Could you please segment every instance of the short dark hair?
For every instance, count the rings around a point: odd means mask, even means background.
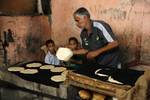
[[[50,40],[47,40],[45,44],[46,44],[47,47],[49,43],[50,45],[50,43],[55,45],[54,41],[52,39],[48,39]]]
[[[89,18],[90,18],[90,14],[88,10],[86,8],[82,7],[80,8],[79,8],[75,11],[73,15],[77,15],[86,16]]]
[[[69,42],[73,40],[78,44],[79,43],[76,37],[70,37],[69,40]]]

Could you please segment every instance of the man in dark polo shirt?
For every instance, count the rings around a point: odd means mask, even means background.
[[[91,65],[91,64],[87,64],[92,62],[92,66],[94,66],[95,62],[99,64],[99,66],[106,67],[117,67],[118,63],[119,65],[118,52],[118,43],[109,25],[106,23],[102,21],[98,21],[92,20],[90,19],[90,15],[87,9],[86,9],[82,7],[76,10],[73,15],[76,22],[76,25],[82,30],[80,35],[82,43],[82,49],[76,50],[72,52],[75,54],[85,54],[87,59],[87,61],[85,62],[87,65]],[[81,100],[78,95],[79,95],[79,89],[73,86],[70,86],[70,88],[68,88],[69,94],[68,100]],[[102,96],[104,95],[99,94],[100,97],[104,97],[106,96]],[[91,66],[90,66],[86,68],[91,68],[90,70],[92,70],[92,69]],[[82,72],[82,67],[81,70]],[[94,96],[94,93],[93,94]]]
[[[74,51],[73,50],[74,54],[86,54],[86,58],[90,61],[93,61],[93,58],[99,65],[103,66],[112,67],[117,67],[118,63],[119,65],[118,52],[118,43],[112,31],[110,26],[106,23],[104,21],[100,21],[92,20],[90,19],[90,15],[87,9],[86,9],[82,7],[75,11],[73,15],[77,26],[82,30],[80,35],[82,42],[82,49]]]

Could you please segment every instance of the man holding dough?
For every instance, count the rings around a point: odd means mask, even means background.
[[[86,8],[82,7],[81,7],[74,12],[73,16],[77,26],[81,29],[81,33],[80,36],[82,43],[82,49],[74,51],[74,54],[86,54],[86,58],[89,60],[94,59],[95,62],[102,66],[115,67],[119,64],[118,53],[118,43],[111,28],[108,24],[103,21],[99,21],[93,20],[90,18],[90,14]]]

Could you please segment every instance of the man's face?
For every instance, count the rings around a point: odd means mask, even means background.
[[[86,27],[88,20],[87,16],[74,15],[74,19],[76,23],[77,26],[82,29],[85,28],[86,28]]]

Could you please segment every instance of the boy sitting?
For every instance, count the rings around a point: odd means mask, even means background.
[[[56,65],[60,65],[60,62],[56,56],[56,49],[55,44],[53,40],[50,39],[46,41],[46,46],[48,50],[47,54],[46,55],[44,60],[46,62],[44,63]]]

